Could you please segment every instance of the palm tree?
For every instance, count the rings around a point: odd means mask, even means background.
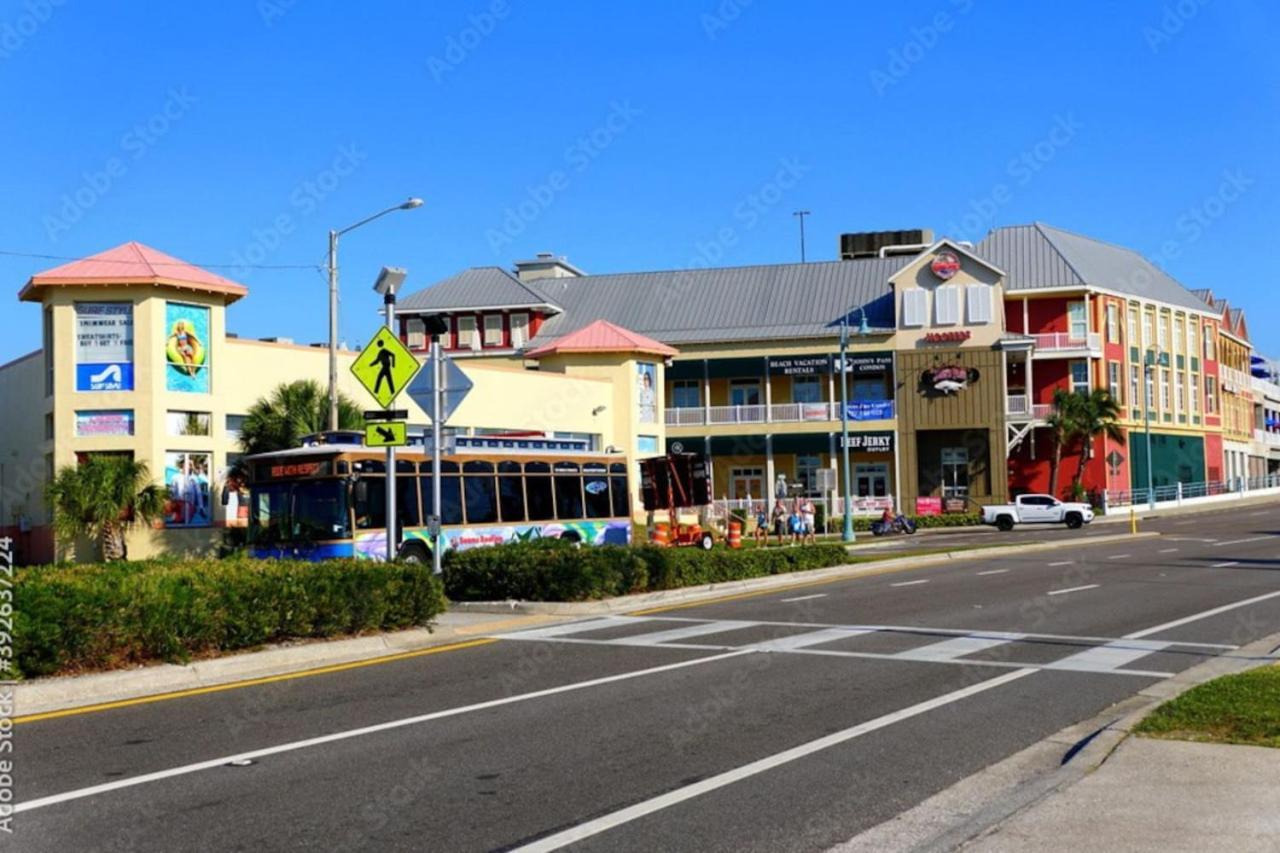
[[[153,482],[147,464],[127,455],[92,454],[80,464],[63,467],[46,490],[46,498],[53,513],[53,527],[59,542],[73,541],[81,535],[97,541],[101,558],[106,561],[119,560],[125,557],[125,532],[136,523],[149,523],[162,515],[166,496],[165,488]]]
[[[250,407],[242,427],[239,442],[244,453],[251,454],[287,449],[299,446],[301,437],[325,430],[328,424],[328,394],[317,381],[299,380],[277,386],[268,396],[258,400]],[[347,396],[338,394],[339,429],[364,429],[363,412],[357,403]]]
[[[1075,435],[1083,440],[1083,447],[1078,467],[1073,482],[1073,492],[1079,492],[1087,464],[1093,459],[1095,439],[1102,435],[1119,444],[1125,444],[1125,435],[1118,422],[1121,412],[1120,406],[1106,389],[1095,389],[1087,396],[1081,395],[1076,414]]]
[[[1073,439],[1077,433],[1081,403],[1084,396],[1064,388],[1057,388],[1054,392],[1052,402],[1052,410],[1045,420],[1045,426],[1049,429],[1053,448],[1053,454],[1050,465],[1049,493],[1057,498],[1059,476],[1063,447]]]

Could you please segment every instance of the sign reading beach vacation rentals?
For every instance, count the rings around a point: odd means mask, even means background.
[[[128,391],[134,388],[133,359],[133,305],[127,302],[75,303],[76,339],[75,343],[76,391]]]
[[[210,357],[209,308],[170,302],[166,304],[165,324],[166,390],[179,392],[210,393],[209,367]]]
[[[831,370],[832,358],[828,355],[768,356],[768,370],[771,375],[778,375],[805,376],[809,375],[828,374]]]

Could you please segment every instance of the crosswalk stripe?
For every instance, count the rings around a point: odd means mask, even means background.
[[[830,628],[821,630],[775,639],[749,645],[742,648],[764,651],[789,651],[856,636],[870,632],[866,629],[846,628]]]
[[[517,639],[532,639],[561,637],[573,634],[610,628],[640,622],[652,621],[646,617],[618,616],[608,616],[590,620],[553,625],[543,628],[531,629],[514,632],[506,636]]]
[[[632,646],[651,646],[709,634],[719,633],[753,626],[757,623],[743,621],[724,620],[690,625],[679,628],[615,638],[609,642],[617,645]]]
[[[978,635],[960,636],[897,653],[892,656],[896,659],[918,661],[941,661],[954,660],[963,656],[1025,638],[1022,634],[995,632]]]
[[[1048,669],[1090,672],[1109,672],[1118,670],[1138,659],[1163,650],[1173,644],[1168,642],[1144,640],[1121,640],[1087,650],[1053,662],[1041,664],[1042,668]]]

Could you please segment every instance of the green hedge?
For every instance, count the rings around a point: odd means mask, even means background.
[[[578,601],[814,569],[844,564],[850,559],[842,545],[815,545],[790,548],[731,550],[719,547],[707,553],[693,548],[676,548],[607,546],[578,548],[551,539],[538,542],[496,546],[449,553],[444,560],[444,583],[449,599],[460,601],[532,600],[537,601]]]
[[[428,566],[377,563],[343,559],[315,563],[242,559],[215,560],[162,560],[65,567],[20,568],[16,576],[14,603],[17,668],[24,677],[110,668],[156,661],[176,661],[296,638],[316,638],[427,625],[446,608],[441,586]]]

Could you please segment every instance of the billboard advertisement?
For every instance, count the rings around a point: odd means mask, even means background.
[[[166,390],[179,392],[210,393],[209,369],[210,361],[209,309],[205,307],[173,303],[167,303],[165,324]]]
[[[637,362],[638,422],[644,424],[652,424],[657,422],[656,392],[656,367],[654,363]]]
[[[75,411],[75,436],[80,437],[109,436],[129,436],[134,434],[134,412],[130,410],[96,410],[92,411]]]
[[[165,456],[165,483],[168,489],[168,498],[165,505],[164,522],[166,528],[199,527],[210,526],[212,519],[210,504],[210,454],[198,452],[168,452]]]
[[[82,392],[113,391],[128,391],[134,389],[133,352],[133,305],[127,302],[75,303],[75,344],[76,390]]]

